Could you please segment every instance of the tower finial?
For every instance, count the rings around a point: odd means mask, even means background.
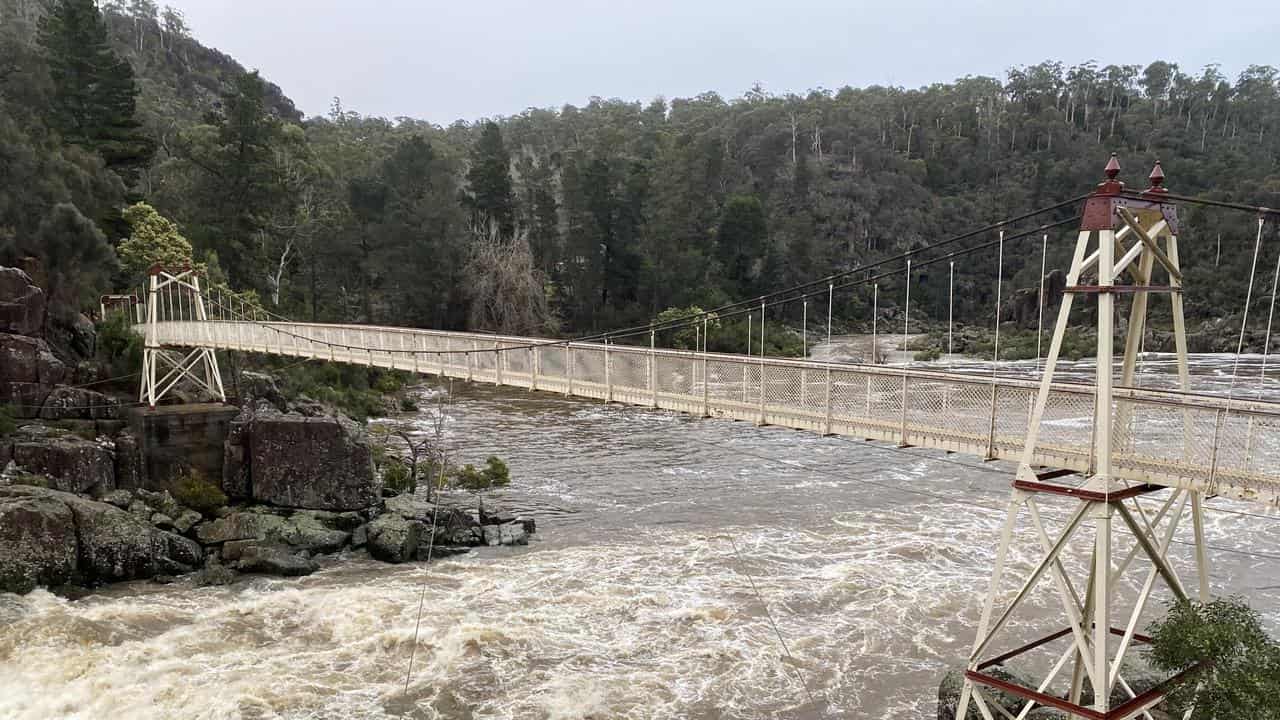
[[[1105,167],[1105,174],[1108,180],[1115,180],[1120,172],[1120,166],[1117,155],[1114,151],[1111,155],[1109,160]]]
[[[1113,151],[1105,167],[1105,179],[1096,187],[1095,194],[1102,195],[1118,195],[1124,191],[1124,183],[1117,179],[1121,168],[1117,155]]]
[[[1168,189],[1164,186],[1165,178],[1165,174],[1162,168],[1161,162],[1158,158],[1149,176],[1150,186],[1146,191],[1148,193],[1168,193]]]

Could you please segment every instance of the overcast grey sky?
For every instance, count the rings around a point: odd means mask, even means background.
[[[915,87],[971,75],[1002,75],[1007,68],[1053,58],[1064,62],[1141,63],[1164,58],[1192,71],[1214,62],[1231,78],[1249,64],[1279,64],[1280,1],[1274,0],[1206,0],[1029,2],[1017,0],[946,1],[868,0],[666,0],[591,2],[584,0],[364,0],[166,0],[185,12],[196,37],[276,81],[307,115],[324,113],[334,95],[349,109],[372,115],[417,117],[439,123],[518,113],[526,108],[585,103],[593,95],[631,99],[689,96],[709,89],[737,97],[758,80],[771,93],[875,84]]]

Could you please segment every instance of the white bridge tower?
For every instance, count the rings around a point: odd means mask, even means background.
[[[1150,641],[1138,628],[1157,585],[1176,600],[1207,600],[1209,591],[1201,509],[1202,493],[1189,489],[1118,480],[1112,469],[1122,463],[1129,478],[1142,473],[1133,459],[1133,407],[1124,390],[1133,386],[1147,320],[1149,295],[1161,294],[1169,297],[1180,390],[1190,390],[1175,207],[1169,202],[1159,161],[1150,174],[1150,188],[1140,193],[1127,191],[1117,177],[1121,168],[1114,154],[1106,167],[1106,178],[1086,201],[1066,287],[1007,510],[993,572],[969,661],[956,718],[965,718],[971,703],[985,720],[1006,716],[1006,711],[992,702],[991,689],[1025,700],[1019,719],[1035,707],[1052,707],[1078,719],[1119,720],[1142,716],[1199,668],[1193,668],[1152,688],[1132,688],[1126,679],[1126,654],[1136,645]],[[1083,478],[1068,470],[1033,466],[1032,460],[1050,396],[1073,302],[1079,295],[1096,297],[1097,352],[1091,471]],[[1028,597],[1046,580],[1063,611],[1061,622],[1037,638],[1012,632],[1010,621],[1023,615],[1018,627],[1027,628]],[[1189,514],[1199,582],[1190,591],[1183,585],[1168,555],[1180,523]],[[1051,668],[1035,687],[1027,687],[991,670],[1034,653],[1045,653],[1040,666]],[[1028,542],[1039,560],[1018,586],[1006,586],[1010,546]],[[1117,297],[1131,300],[1116,388],[1113,343]],[[1056,500],[1070,512],[1056,532],[1041,515],[1041,501]],[[1065,549],[1087,547],[1089,558],[1072,577]],[[1181,436],[1169,442],[1190,448],[1191,419],[1182,411]],[[1093,697],[1087,707],[1082,701],[1086,683]]]

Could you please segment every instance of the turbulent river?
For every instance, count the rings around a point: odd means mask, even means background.
[[[476,462],[497,453],[510,464],[514,483],[488,502],[537,517],[539,533],[526,549],[486,549],[437,563],[390,566],[357,555],[331,560],[321,572],[300,580],[256,578],[223,589],[124,583],[73,602],[40,590],[25,597],[0,595],[0,719],[240,718],[512,718],[542,720],[629,718],[933,718],[938,680],[966,656],[988,580],[1011,473],[1009,465],[858,441],[490,387],[458,385],[448,410],[447,437],[462,460]],[[1275,630],[1280,624],[1280,524],[1263,507],[1213,500],[1207,518],[1215,592],[1246,596]],[[1231,365],[1223,358],[1198,358],[1197,375],[1207,387],[1220,387]],[[1034,561],[1029,534],[1012,559],[1015,576],[1024,576]],[[1046,586],[1034,601],[1044,620],[1057,619],[1061,607]],[[424,400],[422,413],[399,420],[428,433],[434,407]],[[1173,552],[1188,582],[1193,577],[1187,545]],[[413,671],[405,681],[421,600],[423,608]],[[1168,363],[1158,360],[1146,369],[1155,385]],[[1067,505],[1044,501],[1056,526]],[[1036,630],[1029,621],[1013,629],[1029,636]]]

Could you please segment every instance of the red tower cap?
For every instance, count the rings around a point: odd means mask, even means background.
[[[1120,171],[1120,164],[1116,154],[1112,153],[1104,169],[1105,177],[1104,181],[1098,184],[1095,194],[1100,195],[1117,195],[1124,191],[1124,183],[1119,181],[1117,178]]]
[[[1113,152],[1111,155],[1109,160],[1105,167],[1105,174],[1108,179],[1114,180],[1118,175],[1121,169],[1117,154]]]
[[[1162,168],[1161,162],[1157,159],[1153,168],[1149,175],[1150,187],[1145,191],[1148,193],[1168,193],[1168,189],[1163,186],[1165,179],[1165,174]]]

